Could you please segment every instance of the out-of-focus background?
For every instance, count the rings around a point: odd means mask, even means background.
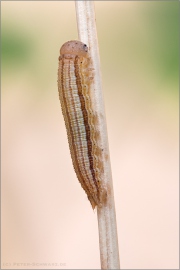
[[[68,40],[77,39],[77,33],[74,2],[64,1],[1,1],[2,55],[2,218],[2,269],[91,269],[100,268],[97,218],[77,180],[71,162],[65,128],[58,98],[57,75],[59,47]],[[121,264],[121,269],[178,269],[178,238],[178,98],[178,2],[164,1],[100,1],[95,3],[97,27],[100,51],[104,94],[112,168]]]

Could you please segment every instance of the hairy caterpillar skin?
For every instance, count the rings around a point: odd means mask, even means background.
[[[106,192],[102,182],[103,172],[102,153],[103,149],[101,149],[98,139],[99,135],[98,129],[96,112],[93,111],[90,86],[93,79],[92,68],[90,68],[91,60],[88,53],[88,46],[79,41],[69,41],[61,46],[60,52],[58,74],[58,88],[60,101],[65,122],[71,155],[74,168],[79,181],[82,187],[85,191],[91,204],[93,209],[97,206],[101,206],[106,196]]]

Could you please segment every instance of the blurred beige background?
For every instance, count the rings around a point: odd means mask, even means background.
[[[65,127],[58,98],[57,81],[57,73],[59,48],[66,40],[77,39],[77,33],[74,2],[52,1],[1,1],[2,53],[2,169],[2,269],[90,269],[100,268],[98,244],[98,232],[96,212],[93,212],[85,194],[76,178],[69,153]],[[178,225],[178,98],[178,2],[164,1],[157,2],[153,1],[100,1],[95,3],[106,111],[116,207],[121,269],[178,269],[179,242]]]

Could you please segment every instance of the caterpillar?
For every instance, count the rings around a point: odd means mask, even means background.
[[[98,119],[97,114],[94,109],[92,99],[92,91],[96,91],[91,87],[93,80],[93,70],[91,67],[91,56],[90,58],[87,45],[79,41],[73,40],[63,44],[60,50],[58,73],[58,87],[59,97],[64,118],[73,166],[78,179],[82,187],[85,191],[93,209],[97,206],[101,207],[106,197],[106,190],[103,183],[103,174],[104,170],[102,160],[102,154],[103,150],[99,142]]]

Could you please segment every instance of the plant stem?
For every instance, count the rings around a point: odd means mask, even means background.
[[[101,144],[103,151],[104,179],[103,179],[107,192],[107,199],[102,207],[97,207],[97,210],[99,233],[100,257],[101,261],[101,269],[120,269],[119,258],[118,242],[116,222],[116,218],[114,200],[111,169],[108,143],[106,121],[103,98],[100,65],[99,51],[97,37],[95,17],[94,6],[93,1],[75,1],[79,40],[85,43],[88,47],[90,52],[90,56],[92,61],[92,66],[94,70],[93,89],[93,105],[98,116],[99,122],[99,127]]]

